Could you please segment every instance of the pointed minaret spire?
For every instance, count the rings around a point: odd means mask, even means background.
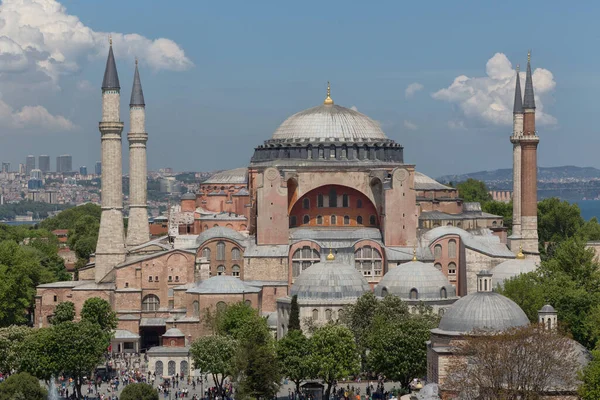
[[[136,57],[135,64],[135,70],[132,90],[130,102],[130,106],[145,106],[144,97],[141,83],[138,68],[138,61]]]
[[[526,109],[535,109],[535,103],[533,86],[530,59],[531,61],[531,50],[528,53],[528,58],[526,74],[526,79],[523,106]]]
[[[102,90],[120,89],[119,79],[112,47],[112,38],[109,38],[109,52],[106,65],[102,86]]]
[[[519,65],[517,65],[516,70],[516,83],[515,92],[514,103],[513,114],[522,114],[523,112],[522,96],[519,72]]]

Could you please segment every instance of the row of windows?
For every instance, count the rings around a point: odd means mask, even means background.
[[[455,263],[454,262],[450,262],[448,265],[448,274],[451,281],[456,279],[457,268]],[[442,270],[442,266],[440,263],[436,263],[434,266],[439,270],[441,271]]]
[[[330,321],[332,321],[333,317],[333,311],[330,309],[326,309],[325,312],[325,320]],[[319,319],[319,310],[317,309],[313,309],[312,312],[312,319],[316,321],[317,320]],[[343,317],[344,310],[339,308],[338,313],[338,319],[342,319]]]
[[[160,307],[160,302],[159,297],[153,294],[149,294],[144,297],[142,301],[142,311],[158,311]],[[200,312],[199,302],[197,300],[192,303],[193,312],[194,316],[198,316]],[[225,302],[220,301],[216,305],[217,311],[222,311],[226,306]],[[169,308],[173,308],[172,299],[169,303]],[[251,305],[251,301],[249,300],[244,301],[247,305]]]
[[[351,216],[346,215],[340,218],[340,224],[343,220],[343,225],[350,225],[351,221]],[[330,215],[330,225],[338,225],[338,217],[335,215]],[[292,227],[297,226],[297,216],[290,216],[290,224]],[[369,218],[369,225],[375,226],[377,221],[375,215],[371,215]],[[320,225],[324,224],[324,217],[321,215],[317,215],[316,220],[316,224]],[[302,218],[302,224],[310,224],[310,216],[305,214]],[[363,225],[363,216],[356,216],[356,224]]]
[[[296,250],[292,256],[292,273],[293,279],[300,275],[300,273],[315,263],[318,263],[320,260],[320,255],[318,251],[308,246],[304,246],[303,248]]]
[[[218,242],[216,248],[217,253],[216,260],[219,261],[225,261],[225,242]],[[239,248],[235,247],[231,251],[231,259],[235,261],[236,260],[241,260],[241,252]],[[208,248],[204,248],[202,251],[202,257],[205,257],[209,262],[211,258],[211,250]]]
[[[412,300],[418,300],[419,298],[419,293],[417,289],[416,288],[412,288],[409,293],[409,299]],[[440,298],[442,299],[446,299],[447,297],[447,289],[443,286],[440,290]],[[382,291],[382,297],[384,297],[388,295],[389,294],[387,288],[383,288]]]
[[[327,202],[325,197],[322,193],[317,195],[317,208],[324,208],[326,203],[328,204],[327,207],[342,207],[346,208],[350,207],[350,198],[348,194],[343,194],[340,202],[338,197],[335,188],[331,188],[329,194],[327,198]],[[310,210],[310,198],[304,198],[302,202],[303,209]],[[362,208],[363,204],[361,199],[357,199],[356,204],[356,208]]]
[[[163,361],[156,361],[155,366],[155,376],[163,376]],[[176,373],[176,365],[175,361],[170,360],[172,361],[168,361],[168,375],[173,377]],[[187,375],[188,371],[189,365],[187,361],[180,361],[180,373]]]
[[[451,239],[448,243],[448,258],[456,258],[457,256],[457,242],[453,239]],[[437,243],[434,247],[434,259],[438,259],[442,257],[442,245]]]
[[[241,276],[240,275],[240,266],[236,265],[235,264],[232,268],[232,276],[237,277]],[[218,276],[225,275],[226,275],[226,269],[224,265],[219,265],[216,271]]]
[[[383,273],[383,261],[381,253],[375,248],[369,246],[365,246],[355,251],[355,265],[356,269],[362,272],[363,276],[369,277],[372,276],[381,276]]]

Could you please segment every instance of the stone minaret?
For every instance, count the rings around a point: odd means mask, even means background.
[[[523,104],[523,135],[521,139],[521,194],[522,198],[521,205],[521,233],[523,252],[531,254],[539,254],[538,243],[537,218],[537,148],[539,141],[535,127],[535,103],[529,52],[528,57],[525,88]]]
[[[513,133],[510,140],[513,145],[513,221],[512,234],[510,237],[510,247],[513,252],[519,251],[521,238],[521,204],[522,200],[521,191],[521,139],[523,135],[523,110],[521,88],[519,72],[519,67],[517,64],[516,73],[516,82],[513,115]]]
[[[135,246],[147,242],[150,235],[149,231],[147,207],[147,169],[146,144],[148,136],[145,130],[145,103],[138,68],[137,59],[136,62],[134,79],[130,103],[130,131],[128,135],[129,147],[129,159],[130,163],[129,174],[130,178],[129,187],[129,198],[130,204],[127,237],[127,246]]]
[[[121,134],[123,129],[123,124],[120,120],[120,86],[111,41],[102,87],[102,120],[99,124],[99,129],[101,133],[102,171],[101,180],[102,184],[101,201],[102,210],[98,240],[96,249],[95,268],[95,279],[98,283],[118,264],[124,261],[126,253],[123,221],[122,166]]]

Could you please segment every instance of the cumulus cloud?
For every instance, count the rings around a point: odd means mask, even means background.
[[[512,125],[512,114],[516,76],[516,71],[504,53],[497,53],[488,60],[486,66],[486,77],[468,77],[464,75],[456,77],[451,85],[432,94],[432,98],[457,104],[465,117],[496,125]],[[552,125],[557,123],[556,118],[544,111],[544,102],[556,86],[553,75],[549,70],[542,68],[536,68],[533,72],[533,82],[536,105],[536,121],[542,125]],[[452,121],[448,123],[451,128],[458,129],[464,128],[464,121]],[[520,75],[522,90],[524,92],[525,80],[525,72],[521,71]]]
[[[404,120],[403,123],[404,127],[409,130],[417,130],[418,128],[416,124],[408,120]]]
[[[24,106],[21,110],[17,111],[0,99],[0,122],[4,127],[16,129],[33,127],[42,128],[46,131],[69,131],[75,128],[73,123],[64,117],[52,115],[44,106]]]
[[[172,40],[164,38],[150,39],[135,33],[105,32],[95,31],[81,22],[77,16],[69,14],[64,6],[55,0],[3,0],[0,6],[0,94],[6,94],[17,89],[21,93],[24,88],[33,93],[37,90],[60,89],[60,78],[79,72],[90,62],[102,62],[108,51],[108,37],[112,35],[114,51],[118,62],[133,62],[134,57],[138,57],[140,63],[155,71],[162,70],[179,71],[191,68],[193,64],[186,56],[182,48]],[[0,107],[5,118],[7,112],[11,112],[10,125],[15,127],[40,124],[61,129],[72,129],[72,123],[63,117],[51,115],[46,108],[36,105],[26,106],[17,112],[4,101]],[[86,90],[89,82],[81,81],[75,86],[80,90]]]
[[[421,84],[416,82],[409,84],[405,90],[405,97],[408,98],[412,97],[415,93],[423,89],[425,87]]]

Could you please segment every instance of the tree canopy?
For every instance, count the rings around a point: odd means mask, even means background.
[[[81,312],[81,320],[96,324],[106,333],[110,333],[117,328],[118,321],[117,320],[116,314],[112,309],[111,305],[106,300],[96,297],[90,297],[84,303]]]
[[[465,202],[478,202],[482,204],[492,199],[490,194],[485,182],[470,178],[467,180],[459,183],[455,186],[458,189],[459,195]]]
[[[290,309],[290,313],[288,325],[288,331],[295,330],[300,330],[301,328],[300,324],[299,309],[297,298],[297,295],[293,295],[291,301]]]
[[[296,386],[296,392],[300,393],[300,385],[302,381],[310,377],[311,373],[309,360],[310,352],[309,339],[298,329],[288,330],[287,334],[277,342],[276,352],[281,368],[282,374],[290,379]]]
[[[41,386],[39,380],[33,376],[25,372],[10,375],[4,382],[0,383],[0,400],[46,400],[48,395],[47,390]]]
[[[218,335],[200,337],[191,344],[190,353],[194,364],[194,368],[199,370],[203,373],[209,373],[211,374],[220,394],[223,394],[223,381],[231,374],[233,366],[232,362],[237,349],[237,343],[232,337],[220,335]]]
[[[51,323],[54,325],[59,324],[64,322],[73,321],[75,317],[75,307],[74,303],[69,301],[65,302],[62,302],[57,305],[54,312]]]
[[[121,400],[159,400],[158,391],[152,386],[148,384],[144,383],[132,383],[134,384],[129,384],[123,388],[120,397]]]

